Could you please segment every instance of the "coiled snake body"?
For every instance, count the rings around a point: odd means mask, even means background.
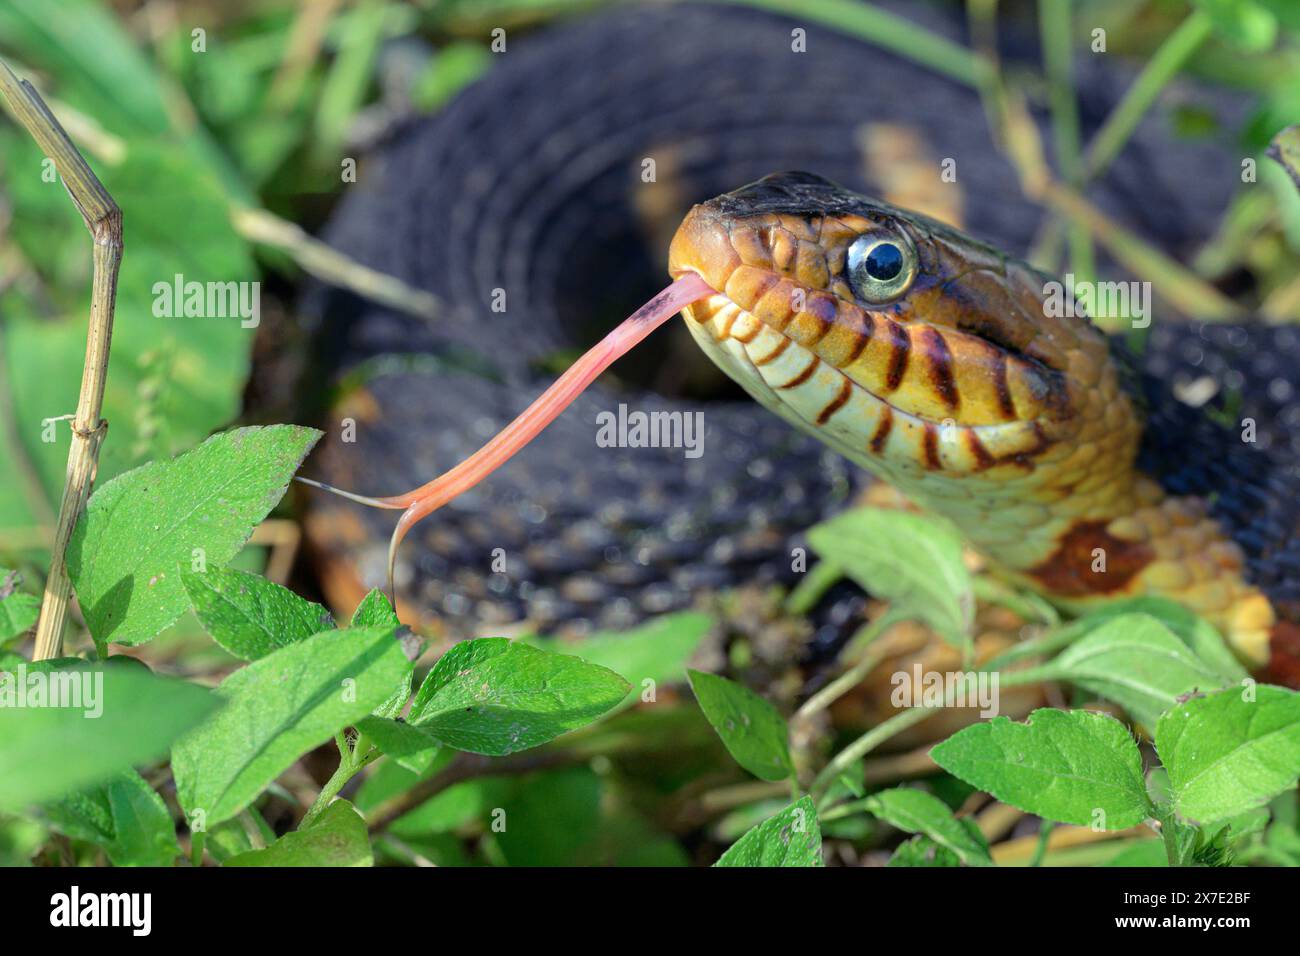
[[[957,518],[971,540],[1037,587],[1063,600],[1154,589],[1195,605],[1235,636],[1237,648],[1259,663],[1300,601],[1294,432],[1300,421],[1293,364],[1300,340],[1293,328],[1154,322],[1140,376],[1121,376],[1101,335],[1081,321],[1042,322],[1042,277],[955,232],[809,176],[780,176],[697,207],[672,241],[672,269],[699,272],[721,295],[691,309],[685,325],[725,372],[802,432],[727,389],[677,333],[660,332],[581,400],[506,468],[412,533],[399,569],[399,596],[466,634],[520,619],[542,628],[577,619],[611,627],[687,604],[699,590],[785,577],[799,532],[849,501],[863,477],[827,445]],[[789,20],[732,8],[695,4],[627,9],[528,37],[433,119],[409,124],[364,169],[329,233],[343,251],[437,295],[441,315],[430,323],[331,289],[313,295],[323,359],[362,382],[331,413],[357,422],[353,442],[334,426],[318,461],[329,482],[371,493],[411,487],[462,459],[533,399],[561,362],[661,285],[669,237],[690,206],[780,169],[810,169],[861,192],[909,199],[898,170],[936,170],[954,158],[958,183],[930,191],[927,203],[1013,254],[1026,251],[1041,220],[992,144],[975,92],[874,47],[806,23],[808,54],[793,53]],[[1203,174],[1226,156],[1213,142],[1168,147],[1157,116],[1139,130],[1113,173],[1093,188],[1091,199],[1177,256],[1209,237],[1235,182]],[[328,500],[314,502],[307,527],[336,593],[382,582],[389,519]],[[623,405],[636,412],[704,413],[703,455],[689,459],[680,448],[598,448],[598,417]],[[876,310],[846,280],[851,244],[874,230],[901,239],[917,271],[905,294]],[[1254,444],[1173,397],[1174,386],[1209,376],[1257,426]],[[1103,118],[1125,82],[1110,68],[1082,78],[1084,126]],[[804,289],[812,308],[778,316],[794,285]],[[1107,548],[1111,573],[1095,581],[1084,558]]]

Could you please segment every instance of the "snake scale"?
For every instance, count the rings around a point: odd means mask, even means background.
[[[918,351],[929,327],[937,349],[967,349],[937,388],[948,419],[992,427],[973,349],[1010,355],[1013,401],[1001,396],[1007,425],[1067,420],[1068,391],[1056,331],[1033,337],[990,301],[1020,283],[1027,314],[1040,307],[1031,272],[1013,282],[1004,260],[979,243],[846,190],[893,199],[911,188],[898,171],[924,169],[936,181],[941,160],[955,160],[956,183],[929,190],[941,215],[1014,256],[1026,253],[1043,221],[992,142],[975,91],[877,47],[817,26],[724,5],[635,5],[512,40],[508,54],[434,116],[405,123],[366,162],[326,234],[339,250],[437,296],[440,316],[429,322],[337,289],[317,288],[308,299],[321,363],[350,384],[335,407],[317,468],[330,483],[373,494],[413,486],[466,457],[538,395],[561,361],[590,343],[661,285],[675,228],[691,207],[779,169],[810,169],[848,189],[808,176],[780,176],[699,207],[673,240],[673,268],[705,275],[722,260],[700,222],[763,223],[763,291],[772,280],[776,226],[791,248],[811,245],[812,257],[784,261],[785,275],[803,283],[829,249],[842,279],[845,252],[861,231],[882,228],[916,248],[924,281],[884,313],[857,311]],[[737,582],[789,581],[790,554],[806,527],[844,507],[871,477],[830,449],[837,448],[907,487],[910,479],[860,460],[873,435],[812,436],[803,412],[772,416],[724,381],[675,322],[629,356],[510,464],[411,533],[397,571],[399,598],[463,635],[506,624],[624,626]],[[1296,541],[1300,331],[1267,325],[1203,325],[1157,316],[1136,370],[1096,380],[1100,458],[1124,455],[1127,427],[1142,488],[1114,492],[1160,500],[1132,534],[1159,547],[1170,527],[1204,520],[1215,530],[1176,547],[1172,561],[1203,561],[1225,546],[1241,560],[1226,575],[1267,606],[1242,623],[1247,656],[1267,657],[1267,643],[1299,642],[1300,548]],[[1156,109],[1089,196],[1103,210],[1173,255],[1187,257],[1211,236],[1236,183],[1226,138],[1170,143],[1167,115]],[[1035,535],[1031,504],[1044,485],[977,460],[950,494],[975,496],[984,516],[964,530],[992,551],[1020,548],[1020,570],[1048,591],[1082,596],[1090,588],[1062,556],[1104,542],[1123,566],[1126,549],[1097,522]],[[390,517],[314,498],[306,529],[336,599],[382,582]],[[703,413],[703,455],[691,459],[679,448],[597,448],[598,416],[623,405],[640,412]],[[1122,67],[1079,61],[1080,114],[1085,136],[1098,127],[1133,75]],[[929,395],[903,371],[889,384],[914,411],[937,417],[933,354],[905,368],[931,376]],[[686,324],[706,349],[728,337],[718,318],[734,300],[693,306]],[[1087,326],[1071,331],[1098,364],[1114,350]],[[1215,397],[1195,408],[1174,397],[1179,388],[1209,380]],[[960,40],[960,29],[941,15],[906,9],[928,28]],[[763,386],[716,353],[711,357],[753,395]],[[1031,477],[1040,450],[1007,442]],[[1002,269],[999,290],[956,278]],[[974,329],[955,316],[963,309],[997,317]],[[1122,577],[1156,577],[1150,553]],[[927,426],[917,447],[943,472]],[[1255,442],[1243,444],[1236,418],[1255,422]],[[806,54],[791,51],[791,29],[806,30]],[[856,218],[856,228],[837,238],[825,225]],[[1078,476],[1052,494],[1074,495]],[[927,313],[915,296],[933,290]]]

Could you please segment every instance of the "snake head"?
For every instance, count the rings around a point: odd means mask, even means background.
[[[670,245],[670,273],[696,272],[718,293],[687,308],[688,326],[703,349],[758,401],[899,485],[923,473],[967,474],[1005,467],[1031,470],[1080,438],[1105,437],[1108,399],[1128,401],[1111,387],[1106,340],[1085,318],[1053,317],[1045,307],[1049,279],[1029,266],[943,224],[863,196],[813,174],[778,173],[692,208]],[[1111,451],[1132,462],[1136,430]]]

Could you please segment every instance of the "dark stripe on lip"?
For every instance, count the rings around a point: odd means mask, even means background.
[[[1000,410],[1005,420],[1011,420],[1015,418],[1015,407],[1011,396],[1008,378],[1008,359],[1006,353],[1000,349],[995,349],[992,376]]]
[[[812,375],[820,363],[820,359],[814,355],[804,370],[788,382],[780,386],[781,389],[790,389],[799,386],[808,380]]]
[[[923,446],[926,470],[940,470],[941,464],[938,453],[938,429],[933,423],[925,422],[924,427]]]
[[[855,332],[856,338],[848,356],[840,365],[841,368],[851,365],[862,353],[866,348],[872,336],[871,335],[872,324],[869,318],[864,323],[864,327],[862,331]]]
[[[780,337],[777,345],[765,356],[760,359],[753,360],[754,367],[760,367],[769,363],[779,357],[791,345],[791,340],[784,337]]]
[[[943,335],[936,329],[927,327],[926,333],[921,340],[931,374],[932,383],[935,390],[948,408],[957,409],[959,402],[959,396],[953,376],[951,352]]]
[[[902,380],[907,367],[910,354],[910,340],[906,329],[899,324],[889,319],[885,319],[890,338],[891,351],[889,367],[886,376],[886,389],[891,392],[897,389]]]
[[[823,338],[832,327],[837,313],[835,298],[823,293],[811,293],[806,296],[804,312],[814,317],[819,322],[819,328],[815,337],[804,346],[811,347]]]
[[[876,454],[880,454],[883,448],[892,427],[892,410],[885,405],[882,409],[883,414],[869,443],[871,451]]]
[[[851,395],[852,386],[848,378],[843,378],[840,390],[834,399],[824,407],[817,417],[816,424],[820,426],[825,425],[832,415],[847,403]]]
[[[976,461],[978,470],[984,470],[991,467],[995,464],[995,460],[985,447],[973,429],[962,429],[968,451]]]

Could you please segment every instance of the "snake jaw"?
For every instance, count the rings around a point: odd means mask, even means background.
[[[694,208],[684,221],[670,248],[670,272],[699,274],[717,293],[685,310],[691,332],[714,361],[764,405],[828,442],[852,459],[897,482],[891,472],[944,471],[965,475],[1007,464],[1023,470],[1073,427],[1061,373],[1047,364],[958,327],[941,313],[957,296],[950,281],[937,282],[932,272],[938,252],[927,234],[914,239],[926,258],[917,290],[900,301],[869,307],[856,300],[843,275],[846,248],[859,236],[878,228],[896,235],[908,226],[897,211],[886,224],[842,208],[835,214],[771,211],[741,216],[730,194]],[[937,315],[937,322],[916,317],[922,306]],[[948,288],[941,304],[934,299],[942,284]]]

